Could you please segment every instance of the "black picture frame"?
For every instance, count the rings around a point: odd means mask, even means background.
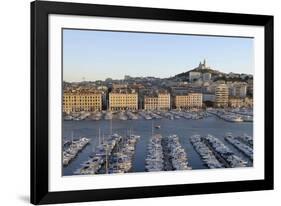
[[[125,199],[169,196],[203,194],[234,192],[261,190],[269,190],[273,189],[274,182],[273,173],[273,79],[273,16],[244,14],[210,12],[179,10],[151,8],[144,8],[120,6],[99,5],[75,3],[52,2],[40,1],[35,1],[31,3],[31,184],[31,203],[36,204],[64,203],[73,202]],[[264,63],[265,74],[264,78],[265,84],[265,145],[264,149],[265,169],[264,167],[265,176],[264,180],[238,181],[209,183],[156,186],[125,188],[89,190],[76,191],[74,187],[72,191],[49,192],[48,187],[48,138],[49,112],[48,105],[49,101],[48,92],[49,88],[48,69],[48,14],[80,15],[83,16],[94,16],[162,20],[215,23],[264,26],[265,30],[265,45],[264,49],[265,65]]]

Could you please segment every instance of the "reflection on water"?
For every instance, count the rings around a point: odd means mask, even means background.
[[[239,156],[245,160],[250,161],[244,155],[231,145],[225,141],[223,137],[226,133],[230,132],[234,135],[241,135],[246,134],[253,136],[253,123],[247,122],[235,123],[227,122],[216,117],[213,116],[198,120],[189,120],[185,119],[171,120],[165,119],[153,120],[153,125],[160,125],[161,129],[153,129],[155,134],[160,133],[163,137],[172,134],[176,134],[180,137],[180,142],[184,148],[187,154],[189,164],[191,165],[192,169],[202,169],[206,168],[198,155],[190,143],[189,137],[195,134],[206,135],[211,134],[223,141],[227,146]],[[110,132],[110,120],[104,120],[95,121],[87,120],[82,121],[63,121],[63,135],[64,139],[71,139],[72,132],[75,138],[76,137],[84,136],[91,139],[90,143],[68,166],[63,168],[63,175],[72,175],[75,170],[81,167],[80,164],[87,160],[99,141],[98,135],[100,127],[101,135],[107,136]],[[143,120],[145,119],[123,121],[114,119],[112,122],[112,127],[113,133],[117,133],[121,135],[125,135],[131,129],[133,133],[142,136],[137,144],[135,156],[132,171],[135,172],[145,172],[145,161],[148,141],[152,133],[152,120]]]

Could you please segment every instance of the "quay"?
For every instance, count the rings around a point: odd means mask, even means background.
[[[66,147],[63,151],[63,166],[67,166],[78,154],[79,152],[83,150],[83,149],[90,141],[91,140],[85,137],[82,137],[77,140],[73,140],[73,138],[71,142],[69,140],[64,142],[64,147]],[[69,148],[68,146],[69,144]]]
[[[162,144],[162,136],[159,134],[155,134],[157,135],[152,135],[152,136],[149,141],[148,145],[147,150],[146,162],[145,169],[147,172],[162,171],[164,170],[164,154]]]
[[[243,143],[251,147],[252,149],[253,147],[253,137],[245,134],[241,136],[237,136],[236,138]]]
[[[117,134],[113,134],[105,141],[100,145],[97,146],[94,152],[91,156],[89,160],[82,164],[82,168],[76,170],[75,174],[100,174],[121,173],[125,173],[130,171],[132,167],[132,162],[135,152],[135,147],[140,137],[140,136],[132,134],[123,137]]]
[[[193,169],[189,165],[186,153],[184,149],[180,143],[179,138],[178,136],[174,134],[166,137],[162,139],[162,145],[164,153],[164,162],[165,167],[164,169],[168,171],[173,170],[184,170]]]
[[[217,138],[211,135],[206,135],[208,136],[204,136],[203,139],[206,144],[214,153],[219,160],[220,161],[227,167],[232,167],[230,168],[237,167],[246,167],[248,163],[236,155],[223,143]]]
[[[100,174],[121,173],[126,173],[132,170],[132,162],[134,157],[136,145],[141,136],[130,134],[125,137],[122,138],[120,142],[116,146],[112,152],[112,153],[108,158],[106,161],[105,167],[99,171]]]
[[[190,141],[192,145],[196,151],[200,156],[202,160],[208,168],[212,169],[215,168],[223,168],[229,165],[228,164],[224,159],[223,159],[214,151],[207,146],[202,139],[203,138],[199,135],[194,135],[190,137]],[[222,162],[224,163],[221,163]]]
[[[148,145],[147,155],[146,162],[146,171],[150,172],[153,171],[161,171],[184,170],[188,170],[193,169],[189,165],[186,153],[180,143],[177,135],[173,135],[167,136],[163,138],[161,135],[157,134],[152,136]]]
[[[228,134],[225,136],[225,140],[231,144],[240,151],[244,154],[252,161],[253,161],[253,149],[245,144],[244,144],[230,134]]]
[[[214,111],[208,110],[207,112],[210,114],[214,115],[223,120],[230,122],[236,123],[243,122],[244,120],[244,119],[237,115],[236,114],[224,113],[219,114],[219,112],[218,111]]]
[[[110,136],[95,148],[95,151],[91,154],[89,159],[85,162],[83,163],[81,168],[77,169],[74,173],[75,174],[85,174],[83,175],[92,174],[97,174],[104,164],[108,165],[108,156],[110,156],[111,155],[113,150],[119,143],[122,138],[121,136],[117,134],[114,134]]]
[[[202,110],[195,111],[185,110],[172,110],[162,111],[154,110],[156,111],[138,110],[123,110],[119,111],[106,111],[84,112],[78,112],[70,114],[64,116],[64,120],[67,121],[74,121],[89,120],[98,121],[104,119],[104,120],[108,120],[117,119],[126,121],[127,120],[133,120],[144,119],[146,120],[161,119],[165,118],[171,120],[177,120],[183,118],[193,120],[197,120],[205,118],[209,116],[207,112]]]

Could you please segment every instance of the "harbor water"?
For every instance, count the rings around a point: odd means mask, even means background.
[[[73,175],[74,172],[81,167],[81,164],[89,159],[89,156],[94,150],[104,136],[105,139],[111,132],[112,127],[112,133],[116,133],[122,136],[131,133],[141,136],[136,146],[135,154],[134,156],[132,172],[145,172],[145,160],[147,152],[147,145],[152,134],[160,134],[164,137],[169,135],[176,134],[179,136],[180,142],[186,152],[189,164],[194,169],[207,169],[200,157],[191,144],[189,139],[193,134],[205,135],[210,134],[218,138],[238,156],[249,163],[251,167],[251,161],[243,154],[225,140],[224,137],[229,132],[233,134],[233,136],[237,136],[245,134],[252,136],[253,134],[253,122],[240,122],[234,123],[223,120],[211,114],[211,116],[196,120],[180,118],[181,119],[170,120],[165,118],[161,119],[149,120],[142,119],[134,120],[125,120],[113,119],[112,121],[108,120],[100,120],[96,121],[92,120],[68,121],[63,121],[63,140],[71,140],[72,136],[75,138],[82,137],[86,137],[90,139],[90,144],[87,145],[68,166],[63,167],[62,175]],[[161,127],[159,129],[155,128],[156,125]],[[99,129],[101,134],[99,139]]]

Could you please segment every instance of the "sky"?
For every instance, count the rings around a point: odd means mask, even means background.
[[[199,62],[206,59],[207,65],[214,69],[227,73],[231,72],[240,73],[253,74],[254,70],[254,39],[249,38],[206,36],[147,33],[105,31],[83,30],[79,30],[63,29],[63,79],[68,82],[104,80],[107,78],[118,79],[123,79],[125,74],[133,77],[150,76],[165,78],[184,72],[188,71],[198,66]]]

